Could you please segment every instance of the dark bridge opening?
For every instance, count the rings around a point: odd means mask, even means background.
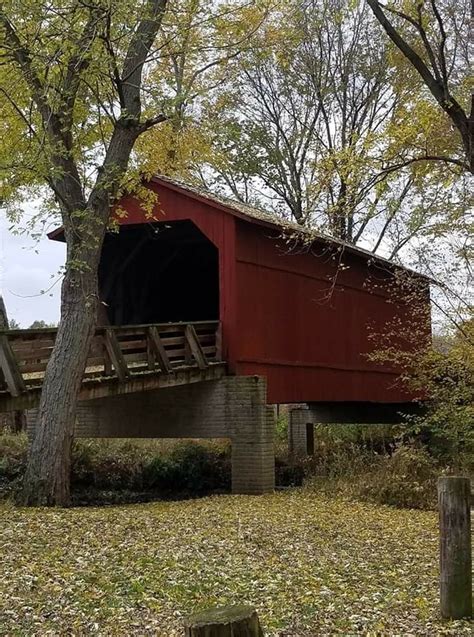
[[[191,221],[175,221],[126,226],[122,225],[117,233],[106,234],[99,271],[99,283],[101,296],[106,312],[99,321],[117,325],[209,320],[219,320],[219,277],[218,250]]]

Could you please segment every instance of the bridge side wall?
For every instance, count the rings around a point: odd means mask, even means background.
[[[429,286],[424,279],[398,277],[392,267],[377,262],[363,254],[354,254],[335,245],[297,246],[293,240],[284,242],[278,232],[272,234],[269,229],[238,221],[236,227],[237,332],[234,350],[236,354],[235,374],[239,375],[256,374],[267,378],[269,403],[338,402],[359,402],[402,403],[415,398],[397,379],[401,370],[370,359],[368,355],[381,347],[380,341],[374,340],[375,334],[390,334],[396,327],[397,339],[391,342],[402,350],[410,346],[406,338],[416,327],[418,340],[430,341]]]
[[[264,378],[254,377],[226,377],[219,380],[180,386],[134,394],[98,399],[79,403],[76,430],[76,437],[139,438],[230,438],[232,446],[232,489],[234,493],[259,494],[272,491],[274,487],[274,458],[273,439],[274,421],[273,410],[266,405],[266,383]],[[28,420],[30,434],[35,421],[34,412],[30,410]]]

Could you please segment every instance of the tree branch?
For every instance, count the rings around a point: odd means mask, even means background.
[[[435,78],[423,60],[401,35],[387,18],[378,0],[367,0],[376,18],[392,41],[418,72],[425,84],[441,107],[448,116],[461,135],[462,141],[468,163],[459,163],[465,168],[474,173],[474,126],[469,123],[466,113],[450,92],[447,84]]]

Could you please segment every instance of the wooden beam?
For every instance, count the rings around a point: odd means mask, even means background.
[[[23,378],[21,374],[14,354],[11,348],[8,338],[6,334],[0,334],[0,367],[3,373],[9,391],[12,396],[18,396],[24,392],[26,388]]]
[[[107,376],[111,376],[112,374],[112,364],[111,357],[110,357],[105,338],[104,334],[103,341],[104,339],[103,346],[104,370],[104,375]]]
[[[125,381],[130,375],[126,362],[121,351],[119,343],[116,334],[113,330],[106,328],[104,337],[106,348],[118,377],[120,381]]]
[[[79,400],[91,400],[110,396],[127,395],[132,393],[161,390],[166,388],[215,380],[222,378],[227,375],[226,364],[222,363],[217,364],[213,363],[205,370],[200,370],[196,367],[173,370],[172,374],[159,372],[154,374],[142,373],[133,374],[126,383],[121,383],[116,376],[107,378],[100,377],[85,379],[82,383]],[[0,391],[0,413],[33,408],[39,404],[41,385],[27,386],[27,391],[17,397],[13,397],[8,391]]]
[[[192,324],[187,324],[185,330],[185,338],[194,357],[200,369],[205,369],[209,366],[205,355],[200,344],[194,327]]]
[[[170,373],[172,369],[167,353],[164,347],[157,329],[155,326],[150,326],[148,333],[148,338],[158,362],[160,368],[163,372]]]
[[[150,332],[150,328],[145,328],[146,340],[146,347],[148,363],[148,370],[153,372],[156,368],[156,359],[155,350],[153,345],[151,341]]]
[[[222,326],[221,322],[218,322],[215,334],[216,357],[216,361],[221,361],[222,359]]]

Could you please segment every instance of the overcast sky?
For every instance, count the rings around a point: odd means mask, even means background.
[[[8,228],[12,225],[6,218],[4,210],[0,209],[0,291],[3,295],[9,317],[14,319],[20,323],[21,327],[29,327],[34,320],[44,320],[49,323],[59,321],[59,311],[60,281],[48,292],[42,294],[41,290],[48,290],[54,282],[58,280],[58,273],[65,260],[65,244],[49,240],[43,232],[41,240],[37,242],[27,235],[15,236]],[[32,213],[27,211],[26,216]]]

